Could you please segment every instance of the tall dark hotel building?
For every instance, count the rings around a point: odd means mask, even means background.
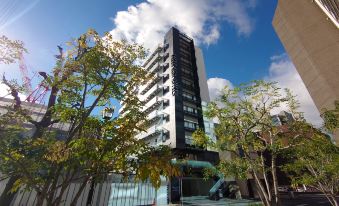
[[[203,109],[209,101],[209,96],[203,58],[201,50],[194,46],[193,39],[182,33],[177,28],[171,28],[164,37],[164,41],[159,45],[146,61],[143,66],[148,72],[154,74],[154,78],[140,88],[139,87],[138,94],[140,99],[145,102],[144,110],[148,113],[148,118],[152,123],[146,132],[139,134],[137,138],[142,139],[151,145],[167,145],[171,147],[178,159],[188,159],[202,161],[208,161],[213,163],[218,160],[218,153],[204,149],[200,149],[192,145],[192,133],[199,128],[212,133],[214,123],[203,117]],[[214,138],[212,134],[210,138]]]

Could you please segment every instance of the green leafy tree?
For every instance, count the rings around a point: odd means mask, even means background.
[[[336,197],[339,193],[339,147],[331,142],[330,137],[318,129],[313,128],[314,134],[313,132],[312,138],[301,138],[299,146],[288,150],[288,154],[290,162],[283,167],[286,172],[288,172],[292,180],[295,185],[302,184],[316,188],[324,194],[329,201],[331,205],[337,206],[338,204]],[[324,120],[324,131],[335,132],[339,127],[339,102],[335,101],[335,108],[331,110],[327,109],[323,112],[322,116]]]
[[[300,136],[298,127],[304,127],[296,121],[284,126],[278,126],[272,120],[271,111],[285,105],[287,106],[289,112],[293,114],[294,118],[302,120],[301,113],[297,112],[298,104],[294,97],[289,90],[283,90],[277,87],[276,83],[260,81],[254,81],[250,83],[241,85],[232,89],[227,87],[220,93],[220,97],[215,101],[210,103],[205,113],[207,117],[216,119],[219,123],[215,128],[215,134],[217,137],[217,143],[211,142],[207,136],[201,131],[195,132],[193,137],[198,144],[215,148],[220,152],[230,152],[231,158],[226,160],[222,160],[218,166],[218,170],[222,172],[226,176],[233,176],[237,178],[245,179],[252,175],[256,183],[259,195],[265,205],[279,205],[279,198],[277,178],[277,156],[281,154],[286,149],[295,145],[294,140]]]
[[[10,92],[13,97],[17,97],[15,100],[16,102],[14,110],[8,112],[7,115],[0,119],[0,130],[1,134],[5,130],[6,126],[10,132],[5,134],[9,137],[16,137],[23,132],[23,127],[17,126],[23,123],[24,119],[19,117],[17,118],[15,110],[21,109],[20,108],[21,101],[18,97],[19,90],[22,90],[16,82],[17,81],[12,81],[8,82],[4,77],[3,81],[7,83],[12,88]],[[0,64],[11,64],[17,62],[20,58],[23,53],[27,52],[22,41],[15,40],[11,40],[4,35],[0,37]],[[13,198],[14,194],[8,194],[8,192],[11,188],[11,186],[7,186],[3,192],[0,197],[0,202],[7,204],[8,201]],[[11,185],[15,182],[16,178],[11,178],[7,185]],[[1,181],[8,178],[5,174],[0,180]]]
[[[50,74],[44,75],[43,84],[50,89],[45,110],[39,120],[35,120],[32,113],[23,105],[18,95],[21,88],[4,78],[3,82],[8,85],[15,100],[13,104],[7,107],[7,112],[0,117],[1,128],[0,151],[1,171],[5,176],[10,178],[12,192],[21,188],[37,191],[37,205],[60,205],[63,195],[70,184],[75,181],[81,181],[80,188],[72,200],[71,205],[75,205],[87,183],[95,184],[103,180],[111,173],[117,173],[125,175],[135,174],[137,180],[146,180],[148,177],[157,188],[160,183],[160,175],[171,176],[178,171],[170,165],[171,154],[169,149],[165,147],[154,148],[150,147],[140,140],[135,139],[136,133],[144,130],[147,123],[142,109],[143,103],[135,96],[135,89],[150,78],[137,63],[146,56],[143,48],[135,44],[129,44],[125,41],[115,42],[109,32],[102,37],[93,30],[87,32],[68,44],[69,48],[65,53],[60,46],[56,65]],[[104,107],[111,107],[112,101],[123,101],[125,114],[111,120],[102,120],[96,113]],[[23,123],[34,125],[32,130],[24,129]],[[156,161],[157,169],[154,168],[154,162],[150,162],[149,159]],[[12,119],[14,124],[8,124],[7,119]],[[62,124],[66,129],[58,129]],[[13,130],[14,126],[19,130]]]
[[[339,148],[332,143],[327,137],[321,133],[313,136],[312,139],[305,139],[300,146],[296,147],[291,151],[289,151],[292,161],[284,166],[284,170],[290,174],[292,181],[293,185],[299,185],[303,184],[308,186],[312,186],[322,192],[333,206],[337,206],[338,204],[336,197],[339,193]]]
[[[338,129],[339,127],[339,102],[338,100],[334,102],[334,109],[323,109],[322,117],[324,120],[324,129],[331,133],[335,136],[335,135],[339,135]]]
[[[4,36],[0,36],[0,64],[9,64],[14,63],[19,59],[21,54],[25,52],[26,52],[26,50],[22,41],[15,40],[11,40],[7,37],[3,35]]]

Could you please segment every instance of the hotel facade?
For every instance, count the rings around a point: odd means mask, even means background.
[[[193,143],[192,134],[195,130],[200,129],[206,132],[214,141],[213,129],[214,123],[203,116],[203,111],[209,101],[209,95],[202,51],[194,45],[193,39],[182,33],[177,28],[171,28],[164,37],[164,39],[146,61],[143,66],[148,72],[154,76],[149,82],[138,89],[138,96],[145,104],[144,108],[151,123],[147,131],[138,135],[137,138],[142,139],[151,145],[155,146],[160,145],[167,145],[173,149],[176,158],[210,162],[215,164],[218,160],[218,153],[194,146]]]

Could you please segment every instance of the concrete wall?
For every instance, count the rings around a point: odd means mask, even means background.
[[[208,88],[206,75],[206,71],[204,62],[203,53],[201,49],[197,47],[195,47],[196,62],[198,70],[199,81],[200,91],[201,100],[208,103],[210,100]]]
[[[339,100],[339,31],[332,22],[326,19],[326,16],[318,6],[312,0],[279,0],[273,21],[273,25],[281,41],[292,60],[311,95],[318,109],[328,108],[333,105],[334,100]]]
[[[273,25],[280,39],[293,62],[317,107],[320,112],[324,108],[333,108],[335,100],[339,100],[339,29],[328,19],[326,15],[313,0],[279,0],[273,21]],[[336,141],[339,142],[339,136],[336,134]]]

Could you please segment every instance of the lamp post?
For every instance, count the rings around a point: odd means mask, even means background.
[[[115,107],[109,108],[110,107],[105,107],[102,111],[102,117],[105,121],[111,119],[113,116],[113,112],[114,114]]]
[[[116,107],[108,108],[110,107],[106,107],[102,110],[101,114],[102,112],[102,119],[103,117],[104,121],[106,121],[110,120],[113,116],[115,108]],[[90,191],[89,191],[87,200],[87,204],[88,206],[93,205],[90,203],[92,203],[94,192],[95,183],[95,179],[93,176],[91,183]]]

